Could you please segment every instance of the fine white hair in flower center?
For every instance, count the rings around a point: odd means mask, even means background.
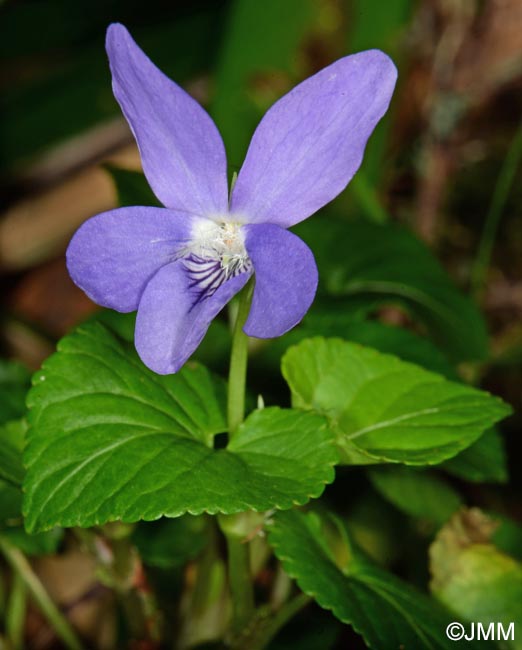
[[[195,222],[196,223],[192,232],[192,240],[190,246],[191,252],[200,257],[210,259],[221,260],[225,267],[233,258],[248,258],[244,243],[244,237],[242,232],[240,223],[228,222],[217,222],[209,220]]]
[[[242,273],[250,271],[252,266],[245,247],[243,234],[240,223],[222,221],[198,220],[195,224],[191,234],[191,241],[181,254],[190,279],[190,287],[196,295],[198,301],[212,296],[215,292],[225,281]]]

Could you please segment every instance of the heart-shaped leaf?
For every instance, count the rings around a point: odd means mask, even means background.
[[[94,322],[84,325],[60,342],[57,353],[47,360],[35,377],[28,401],[30,406],[24,508],[27,530],[43,530],[55,526],[90,526],[116,520],[131,521],[156,519],[163,515],[174,517],[186,513],[235,513],[250,509],[261,511],[273,508],[286,508],[303,503],[322,492],[324,484],[333,480],[333,467],[338,457],[331,433],[323,416],[299,410],[270,408],[253,412],[242,425],[226,449],[212,448],[214,435],[225,430],[223,411],[224,385],[198,364],[189,364],[177,375],[157,376],[140,362],[132,346],[118,339],[102,325]]]
[[[344,452],[346,462],[361,462],[361,455],[383,461],[416,464],[435,464],[453,456],[476,440],[484,431],[511,412],[510,407],[499,399],[476,389],[446,380],[441,376],[391,356],[338,339],[313,338],[304,341],[288,350],[283,359],[282,372],[291,389],[294,406],[312,410],[326,415],[337,435],[338,444]]]
[[[287,573],[296,580],[300,588],[307,594],[313,597],[321,607],[332,611],[337,618],[353,627],[355,631],[362,635],[368,647],[378,650],[401,648],[419,650],[453,650],[454,642],[445,636],[446,626],[453,620],[451,614],[433,600],[383,569],[372,564],[351,544],[345,528],[339,520],[332,518],[327,522],[323,521],[314,513],[306,514],[295,511],[277,513],[269,529],[269,541]],[[467,643],[466,648],[486,648],[491,646],[481,643]]]

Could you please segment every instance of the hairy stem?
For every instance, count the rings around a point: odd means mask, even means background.
[[[250,280],[240,294],[238,310],[234,327],[230,361],[227,410],[228,427],[229,437],[233,437],[244,418],[247,361],[248,353],[248,336],[242,331],[249,312],[253,286]]]
[[[71,650],[82,650],[82,646],[69,622],[63,615],[52,600],[24,555],[4,537],[0,537],[0,550],[15,573],[21,578],[32,597],[46,617],[56,633],[64,643],[65,647]]]

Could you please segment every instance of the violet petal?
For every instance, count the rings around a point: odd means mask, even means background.
[[[226,304],[247,282],[251,274],[243,273],[232,278],[222,284],[211,296],[200,300],[198,292],[190,287],[191,281],[184,265],[184,260],[179,260],[160,269],[148,284],[144,291],[139,305],[136,323],[135,340],[136,348],[143,362],[157,374],[169,374],[177,372],[194,352],[203,338],[212,320]]]
[[[161,267],[175,259],[177,251],[188,241],[195,218],[189,215],[155,207],[126,207],[102,213],[86,221],[74,235],[67,249],[67,266],[72,279],[97,304],[123,312],[129,312],[137,309],[141,295],[148,281]]]
[[[113,24],[108,28],[106,46],[113,78],[113,92],[135,136],[140,151],[144,172],[154,193],[164,205],[171,208],[207,216],[226,213],[228,206],[227,164],[224,146],[220,135],[213,121],[199,104],[157,68],[135,43],[126,28],[119,24]]]
[[[318,271],[312,252],[304,242],[294,234],[274,224],[245,225],[245,246],[253,264],[255,276],[255,286],[250,313],[243,329],[246,334],[260,338],[270,338],[280,336],[299,323],[308,310],[314,299],[318,282]]]
[[[388,56],[377,50],[369,50],[340,59],[297,86],[270,108],[255,131],[245,161],[234,186],[230,211],[239,215],[248,223],[273,223],[288,228],[308,217],[337,196],[346,186],[360,166],[367,140],[388,107],[397,77],[396,67]]]

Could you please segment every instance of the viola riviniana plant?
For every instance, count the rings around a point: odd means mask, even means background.
[[[346,186],[360,166],[368,138],[388,107],[398,72],[389,57],[375,49],[342,58],[301,83],[271,107],[255,131],[244,162],[229,197],[225,148],[216,126],[200,105],[162,73],[144,54],[121,24],[109,26],[106,45],[112,72],[114,94],[136,138],[148,183],[164,207],[129,207],[112,210],[91,218],[75,233],[67,252],[67,266],[73,279],[96,303],[124,313],[137,310],[135,344],[142,361],[157,374],[176,373],[198,347],[212,320],[254,274],[255,282],[251,308],[243,330],[247,335],[260,338],[278,337],[299,323],[311,305],[317,288],[318,274],[312,251],[289,229],[335,198]]]

